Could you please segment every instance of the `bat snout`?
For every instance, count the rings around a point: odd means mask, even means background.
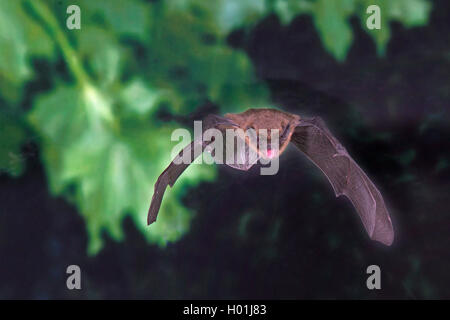
[[[279,156],[279,153],[278,148],[272,148],[268,146],[266,150],[260,150],[260,152],[261,156],[267,159],[271,159],[275,158]]]

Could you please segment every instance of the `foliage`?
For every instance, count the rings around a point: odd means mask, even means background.
[[[5,113],[0,113],[0,134],[1,138],[0,149],[0,170],[8,172],[11,176],[19,176],[23,172],[24,166],[24,160],[20,153],[20,147],[25,141],[26,135],[22,124],[16,122],[15,118]]]
[[[353,36],[347,19],[356,13],[364,23],[366,0],[313,1],[181,0],[161,1],[119,0],[97,1],[81,0],[76,2],[82,10],[82,30],[65,29],[66,9],[74,1],[18,1],[0,0],[0,131],[0,168],[18,176],[24,169],[19,150],[30,130],[35,132],[52,194],[66,198],[76,206],[85,219],[90,240],[88,251],[94,255],[102,246],[102,232],[106,231],[115,239],[122,239],[121,222],[129,214],[149,241],[162,245],[177,239],[187,231],[192,214],[180,202],[187,187],[214,176],[214,168],[209,166],[191,166],[172,190],[166,194],[158,222],[147,229],[145,221],[154,181],[170,160],[170,134],[178,125],[172,121],[163,122],[158,115],[163,111],[186,116],[208,100],[220,106],[222,111],[233,112],[253,106],[263,106],[268,104],[267,88],[255,78],[253,68],[246,54],[226,45],[226,37],[233,28],[247,28],[272,12],[285,24],[300,14],[311,14],[326,49],[339,60],[344,60]],[[371,31],[380,52],[384,51],[389,35],[388,21],[397,19],[409,27],[426,23],[429,5],[423,0],[405,0],[389,1],[378,1],[387,13],[381,33]],[[45,74],[35,72],[35,61],[46,61]],[[37,89],[30,90],[29,83],[37,83]]]
[[[255,23],[268,14],[276,14],[283,24],[288,24],[297,16],[303,14],[311,15],[326,50],[330,52],[339,62],[344,60],[351,45],[353,37],[349,20],[352,16],[356,16],[360,19],[362,27],[371,35],[375,42],[379,54],[384,54],[390,35],[389,22],[397,21],[408,27],[421,26],[427,23],[431,5],[427,0],[303,0],[268,0],[264,1],[242,0],[221,0],[220,9],[216,11],[218,20],[222,28],[227,31],[237,27],[241,27]],[[367,30],[366,21],[369,16],[366,11],[369,5],[379,5],[381,12],[381,30]]]
[[[215,29],[214,21],[200,8],[188,12],[160,4],[148,4],[138,1],[79,1],[83,19],[82,30],[67,31],[64,27],[66,2],[31,2],[16,3],[17,19],[25,19],[23,34],[37,33],[33,41],[19,37],[3,38],[15,52],[9,54],[17,59],[6,64],[2,71],[6,75],[17,78],[1,83],[14,84],[17,91],[23,90],[23,83],[31,78],[29,57],[40,54],[54,63],[55,49],[61,53],[70,74],[67,82],[59,75],[52,90],[43,92],[33,99],[33,107],[26,117],[39,136],[43,162],[48,175],[51,192],[55,195],[62,195],[75,204],[85,219],[90,238],[89,253],[96,253],[102,246],[102,231],[106,230],[115,239],[122,239],[121,220],[128,213],[150,241],[163,245],[178,238],[188,229],[191,216],[179,201],[187,184],[192,185],[203,179],[211,179],[215,176],[213,166],[191,166],[171,192],[167,193],[157,224],[146,227],[145,220],[154,181],[170,160],[170,136],[177,123],[163,123],[158,120],[158,112],[163,109],[179,114],[189,114],[205,100],[236,109],[266,101],[265,87],[257,83],[252,73],[252,67],[244,53],[227,48],[224,35]],[[23,135],[15,133],[11,126],[3,128],[16,138],[7,140],[14,146],[4,145],[10,155],[23,141]],[[52,39],[46,51],[37,52],[32,45],[40,39]],[[8,9],[11,2],[1,2]],[[209,37],[215,41],[205,41]]]

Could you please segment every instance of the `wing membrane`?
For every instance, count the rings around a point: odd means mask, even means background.
[[[365,228],[371,239],[384,243],[386,245],[391,245],[394,238],[394,233],[391,220],[383,199],[380,192],[373,183],[347,152],[341,144],[330,132],[320,118],[309,119],[301,120],[295,130],[291,140],[325,175],[330,182],[335,192],[336,196],[344,195],[349,198],[359,215]]]

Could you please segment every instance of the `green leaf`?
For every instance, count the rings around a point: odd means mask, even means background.
[[[406,27],[424,26],[423,25],[427,24],[432,5],[430,1],[422,0],[405,0],[389,1],[385,0],[384,2],[389,5],[389,19],[401,21]]]
[[[226,34],[215,24],[209,7],[188,7],[192,11],[184,12],[177,7],[170,6],[158,14],[154,30],[149,36],[147,45],[151,58],[149,62],[147,78],[150,84],[180,94],[183,99],[173,96],[171,108],[174,112],[183,113],[190,112],[207,99],[214,102],[230,111],[242,110],[251,106],[267,105],[268,97],[267,88],[255,77],[252,64],[244,52],[234,50],[226,45]]]
[[[162,245],[169,241],[174,241],[187,231],[190,218],[187,210],[182,208],[176,199],[183,185],[199,179],[210,179],[214,177],[212,167],[204,167],[193,165],[180,180],[172,192],[168,192],[157,223],[150,228],[146,227],[146,215],[153,190],[153,184],[164,167],[169,163],[170,149],[170,135],[174,127],[170,126],[154,128],[145,123],[135,122],[118,130],[107,118],[103,117],[96,104],[106,104],[106,108],[112,108],[107,101],[101,99],[101,92],[95,100],[91,98],[93,88],[61,87],[57,91],[41,97],[29,117],[30,122],[44,137],[43,146],[44,160],[46,165],[54,194],[65,194],[76,203],[86,220],[88,232],[90,236],[89,253],[94,254],[102,247],[102,231],[104,230],[117,240],[122,239],[121,222],[124,216],[130,214],[137,225],[151,241]],[[65,100],[64,109],[60,106]]]
[[[76,34],[78,41],[78,52],[81,59],[86,61],[93,79],[98,80],[102,88],[106,88],[117,82],[123,65],[123,60],[131,58],[129,56],[125,55],[117,39],[113,33],[96,26],[87,25],[83,27],[83,33]],[[98,46],[100,42],[102,46]]]
[[[226,34],[235,29],[246,25],[250,25],[260,20],[263,16],[267,14],[267,8],[264,0],[222,0],[217,3],[210,2],[211,6],[214,6],[214,11],[216,16],[216,20],[221,31]]]
[[[425,0],[379,0],[375,1],[369,0],[360,0],[360,14],[362,26],[373,38],[377,46],[377,50],[380,55],[384,55],[387,44],[390,38],[390,21],[396,21],[400,22],[407,27],[421,26],[426,24],[431,10],[431,3]],[[381,16],[381,29],[369,30],[366,25],[366,20],[368,16],[365,12],[367,7],[373,4],[380,6]]]
[[[6,172],[12,176],[18,176],[23,172],[25,161],[20,149],[21,145],[25,142],[26,137],[23,125],[16,117],[9,116],[1,109],[0,116],[0,173]]]
[[[98,1],[84,0],[77,3],[79,5],[83,15],[84,23],[90,23],[92,24],[98,22],[105,27],[109,28],[115,33],[120,36],[131,36],[142,40],[146,39],[148,28],[150,25],[150,19],[149,21],[151,7],[142,1],[126,1],[118,0]]]
[[[283,24],[288,24],[297,16],[301,14],[307,13],[311,13],[314,8],[314,3],[304,0],[273,0],[272,3],[273,8],[273,12],[277,14]]]
[[[331,52],[338,61],[343,61],[345,58],[348,50],[353,39],[352,31],[348,20],[352,13],[353,0],[338,0],[334,1],[322,0],[317,0],[313,10],[314,20],[323,42],[326,49]]]
[[[17,102],[20,96],[24,82],[30,79],[33,74],[30,64],[30,56],[38,56],[50,58],[53,56],[53,44],[41,26],[36,23],[24,10],[23,2],[19,0],[15,1],[4,0],[0,0],[0,94],[5,97],[8,101]]]
[[[157,90],[152,89],[146,85],[142,79],[138,79],[136,78],[128,83],[123,89],[121,93],[121,100],[123,104],[126,108],[126,112],[138,115],[144,115],[150,111],[155,109],[157,105],[162,98],[162,92]]]

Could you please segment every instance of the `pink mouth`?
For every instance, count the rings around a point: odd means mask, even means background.
[[[270,149],[269,150],[268,148],[267,153],[268,158],[272,158],[274,156],[274,152]]]

